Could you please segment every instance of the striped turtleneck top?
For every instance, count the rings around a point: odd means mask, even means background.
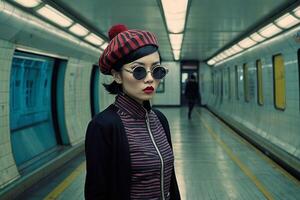
[[[169,191],[172,172],[174,162],[174,158],[172,150],[167,140],[163,127],[155,113],[151,109],[149,102],[147,102],[143,106],[125,94],[119,94],[116,98],[115,105],[119,108],[118,113],[123,123],[128,140],[131,164],[131,188],[130,195],[131,199],[164,200],[168,200],[170,195]]]

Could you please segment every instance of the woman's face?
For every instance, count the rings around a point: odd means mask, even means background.
[[[160,66],[160,59],[158,51],[138,59],[130,63],[124,65],[121,70],[115,77],[115,78],[119,79],[117,82],[122,84],[123,90],[123,92],[138,102],[142,104],[142,102],[146,100],[150,100],[153,96],[154,95],[158,85],[159,85],[160,80],[155,79],[153,78],[151,73],[150,73],[152,69],[158,66]],[[135,67],[136,67],[139,66],[146,68],[147,73],[146,77],[140,80],[137,80],[130,71],[132,72]]]

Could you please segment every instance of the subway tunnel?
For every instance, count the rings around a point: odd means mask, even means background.
[[[113,46],[108,33],[111,27],[117,24],[124,24],[131,30],[146,30],[154,33],[159,47],[159,67],[163,66],[165,76],[160,79],[150,101],[150,111],[159,110],[167,118],[172,142],[173,162],[180,196],[182,200],[248,199],[289,200],[300,199],[300,0],[253,0],[249,1],[235,0],[222,1],[218,0],[88,0],[0,0],[0,199],[85,199],[85,186],[87,167],[85,140],[89,122],[94,119],[108,107],[116,104],[116,96],[105,90],[104,84],[109,84],[116,78],[100,72],[99,58],[107,53],[106,49]],[[186,86],[193,75],[198,97],[192,102],[196,105],[189,114],[190,101],[186,95]],[[173,199],[163,184],[159,186],[160,196],[152,199]],[[142,82],[145,77],[155,77],[155,66],[149,70],[145,69],[145,75],[138,81]],[[148,131],[157,153],[156,157],[161,157],[156,138]],[[161,158],[160,183],[163,183],[164,158]],[[158,123],[145,120],[144,125],[151,128]],[[144,197],[134,198],[134,191],[130,190],[130,199],[151,199]],[[134,67],[130,73],[135,77]]]

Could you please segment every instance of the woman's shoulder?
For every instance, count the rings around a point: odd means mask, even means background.
[[[116,133],[116,130],[121,130],[118,128],[122,126],[122,124],[117,112],[118,109],[113,105],[111,105],[101,112],[95,115],[91,121],[88,124],[86,131],[86,136],[85,140],[86,146],[97,146],[106,144],[110,145],[113,141],[113,135],[117,134]]]
[[[120,121],[119,116],[117,113],[118,109],[114,104],[109,105],[106,109],[99,113],[95,115],[91,121],[91,123],[94,123],[103,125],[107,125],[116,124]]]

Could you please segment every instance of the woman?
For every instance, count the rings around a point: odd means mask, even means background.
[[[85,199],[103,199],[107,200],[116,199],[124,200],[131,199],[138,199],[175,200],[180,199],[174,168],[174,159],[171,142],[170,133],[168,122],[164,115],[157,110],[151,108],[149,100],[152,98],[160,81],[167,73],[167,69],[160,65],[160,57],[156,38],[153,33],[147,31],[137,30],[129,30],[123,25],[116,25],[111,28],[109,32],[110,43],[101,55],[99,62],[100,69],[102,73],[113,76],[114,80],[110,85],[104,85],[107,91],[117,95],[115,102],[102,112],[95,116],[88,126],[86,136],[85,147],[87,170],[85,186]]]

